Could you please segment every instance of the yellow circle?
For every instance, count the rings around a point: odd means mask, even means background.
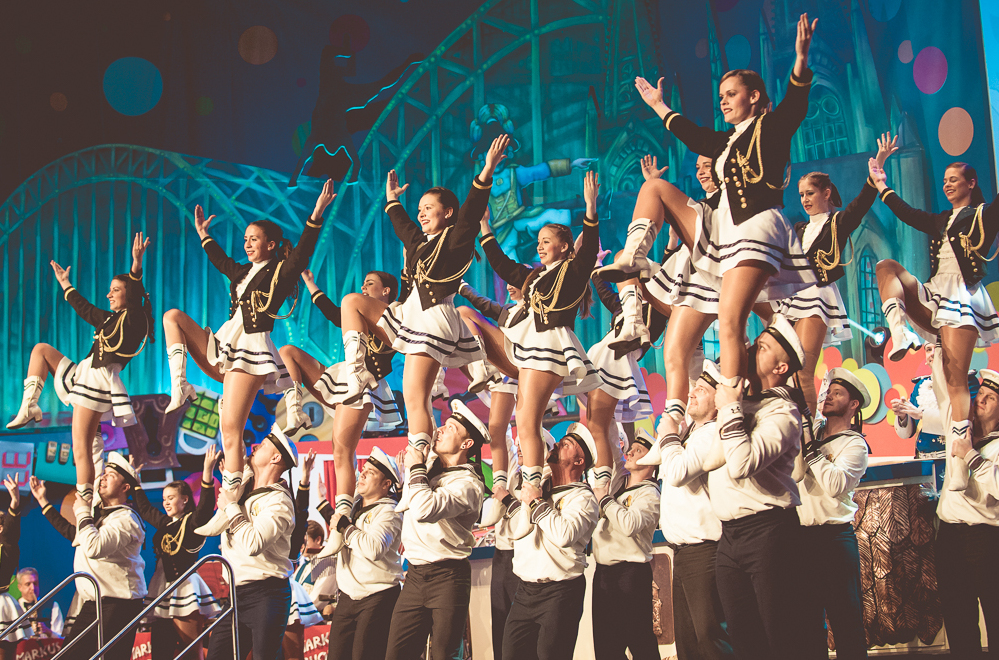
[[[864,385],[867,389],[871,397],[871,404],[862,410],[862,415],[866,419],[874,414],[878,409],[882,402],[882,395],[880,382],[873,372],[865,369],[853,370],[854,374]]]
[[[842,362],[842,368],[843,368],[851,372],[855,372],[858,370],[859,366],[856,360],[852,358],[848,358]]]

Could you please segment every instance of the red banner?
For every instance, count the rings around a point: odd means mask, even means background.
[[[309,627],[305,629],[303,639],[303,660],[327,660],[330,626],[328,623]]]
[[[46,660],[53,657],[63,647],[63,639],[59,638],[30,638],[18,642],[15,656],[16,660]]]
[[[137,631],[135,638],[131,660],[151,660],[152,656],[151,632]]]

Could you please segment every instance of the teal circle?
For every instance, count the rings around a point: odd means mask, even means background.
[[[725,50],[729,69],[744,69],[749,66],[752,54],[750,44],[747,38],[742,35],[735,35],[728,40],[725,46]]]
[[[156,66],[147,60],[136,57],[125,57],[117,60],[108,67],[103,78],[103,87],[106,99],[117,112],[127,116],[136,116],[144,114],[155,107],[161,98],[163,90],[163,79]]]

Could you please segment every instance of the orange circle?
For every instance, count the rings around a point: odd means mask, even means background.
[[[243,32],[238,43],[238,49],[241,56],[246,62],[256,65],[264,64],[274,58],[277,53],[278,45],[277,37],[271,29],[264,26],[254,26]]]
[[[940,121],[938,129],[938,136],[941,146],[945,152],[952,156],[959,156],[967,151],[971,144],[974,136],[974,123],[969,113],[961,107],[952,107],[944,113]]]
[[[68,99],[63,93],[55,92],[50,95],[50,105],[55,111],[60,112],[66,110],[68,103]]]

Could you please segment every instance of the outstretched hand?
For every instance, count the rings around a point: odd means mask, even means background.
[[[596,203],[599,190],[599,178],[597,173],[593,171],[588,171],[584,178],[584,199],[586,206],[586,214],[588,218],[596,219]]]
[[[878,151],[876,157],[877,164],[882,168],[888,157],[897,151],[899,147],[897,145],[898,135],[892,137],[888,131],[877,139]]]
[[[317,199],[314,211],[312,218],[314,222],[318,222],[325,210],[333,201],[337,196],[334,190],[334,183],[332,179],[328,179],[324,184],[323,188]]]
[[[657,167],[657,160],[656,156],[646,155],[641,160],[641,168],[644,179],[648,181],[660,179],[664,173],[668,170],[668,164],[661,169]]]
[[[499,163],[506,158],[506,151],[510,142],[510,136],[506,134],[502,134],[495,138],[485,156],[485,163],[479,178],[484,182],[490,179]]]
[[[307,268],[301,274],[303,281],[308,285],[314,284],[314,275],[311,270]]]
[[[220,456],[220,452],[215,444],[212,444],[208,446],[204,456],[203,471],[203,483],[213,482],[213,472],[216,464]]]
[[[799,17],[795,47],[795,51],[798,58],[807,61],[807,56],[815,29],[816,30],[818,19],[810,22],[806,12]]]
[[[196,205],[194,213],[195,227],[200,238],[204,239],[207,235],[207,231],[210,224],[216,216],[212,215],[205,219],[204,211],[201,205]]]
[[[132,252],[133,264],[141,266],[145,251],[151,244],[151,238],[144,238],[144,237],[142,232],[137,232],[133,240]]]
[[[50,264],[54,272],[57,282],[65,289],[70,286],[69,273],[71,267],[63,268],[53,260],[50,263]]]
[[[19,488],[17,483],[9,473],[4,479],[4,485],[9,493],[11,498],[10,507],[11,510],[16,510],[19,508],[20,498]]]
[[[489,222],[491,217],[491,213],[488,205],[480,221],[480,232],[483,236],[491,232],[491,230]]]
[[[399,178],[396,170],[392,169],[387,173],[386,188],[386,197],[388,201],[395,201],[408,189],[409,185],[408,183],[400,187],[399,182]]]
[[[310,483],[311,475],[317,456],[314,450],[311,449],[303,460],[301,477],[299,482],[307,486]]]
[[[886,174],[875,158],[870,158],[868,163],[869,173],[879,192],[886,188]]]
[[[643,77],[640,76],[635,78],[635,86],[645,103],[654,110],[660,107],[665,106],[663,90],[663,84],[664,78],[659,78],[656,87],[652,86],[650,82]]]
[[[38,479],[36,476],[32,475],[29,480],[29,487],[33,496],[38,503],[43,506],[47,501],[47,488],[45,482]]]

